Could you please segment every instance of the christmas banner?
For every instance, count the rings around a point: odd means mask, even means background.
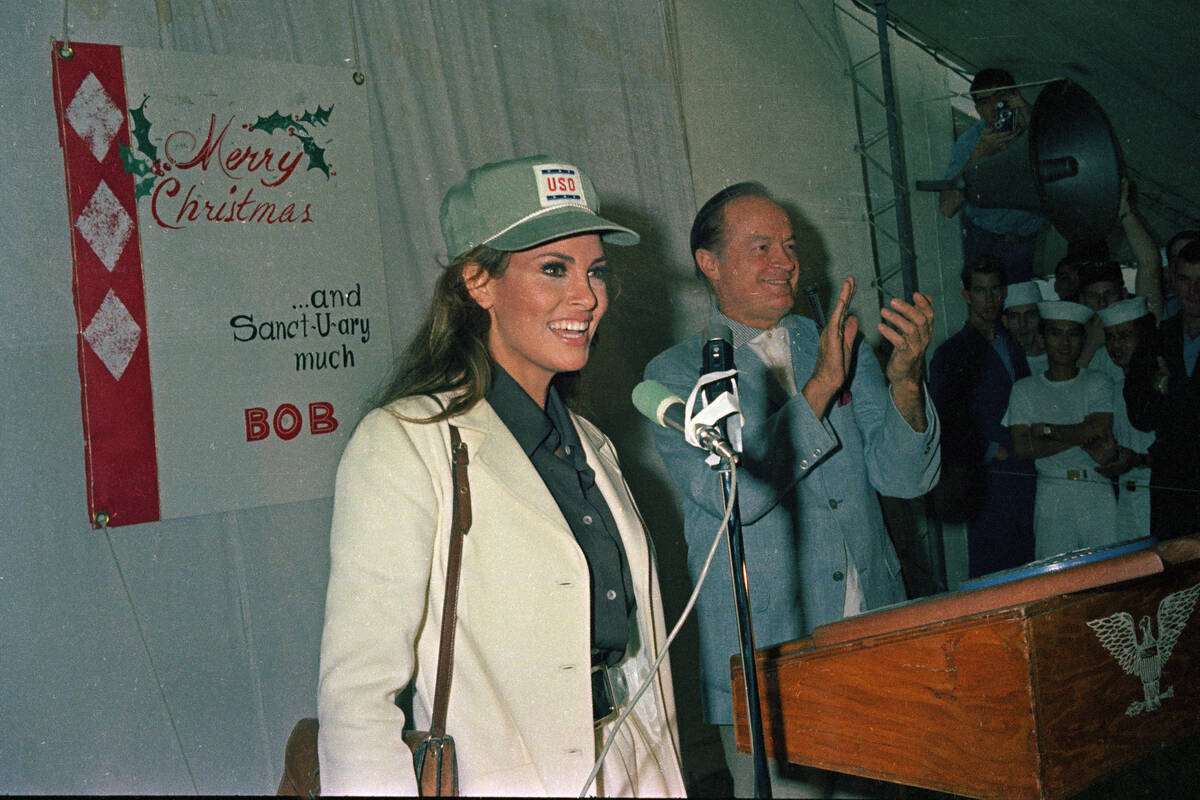
[[[369,393],[389,368],[391,355],[365,87],[352,81],[350,70],[71,42],[71,58],[55,46],[53,77],[68,200],[90,519],[96,524],[120,525],[317,498],[331,494],[337,459]]]

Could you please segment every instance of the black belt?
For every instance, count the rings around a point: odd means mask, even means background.
[[[626,690],[623,673],[602,663],[591,667],[593,718],[594,724],[599,725],[615,717],[626,698]]]

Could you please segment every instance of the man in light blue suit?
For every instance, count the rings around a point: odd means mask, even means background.
[[[693,223],[691,243],[698,274],[707,281],[717,300],[711,321],[731,328],[744,424],[739,493],[756,646],[765,646],[805,636],[817,625],[905,599],[899,561],[885,527],[876,492],[911,499],[934,487],[940,472],[938,419],[922,383],[923,356],[931,337],[933,311],[928,296],[914,293],[912,304],[896,297],[881,312],[880,332],[894,347],[883,370],[871,349],[859,340],[857,319],[848,312],[855,281],[847,277],[825,329],[792,312],[799,273],[791,225],[786,213],[760,184],[744,183],[725,188],[706,203]],[[719,726],[738,796],[753,786],[750,760],[733,746],[729,658],[739,650],[734,603],[726,568],[711,573],[697,600],[705,719]],[[695,582],[723,514],[720,474],[705,464],[704,454],[673,432],[657,429],[656,447],[683,497],[689,571]],[[699,333],[653,358],[644,374],[686,397],[699,378],[703,337]],[[790,795],[787,783],[772,766],[774,796]],[[806,797],[815,789],[810,781],[794,788]]]

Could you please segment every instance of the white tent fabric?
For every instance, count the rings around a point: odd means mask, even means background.
[[[0,448],[8,513],[0,548],[0,709],[0,788],[11,793],[263,793],[275,790],[287,730],[297,717],[314,714],[318,650],[328,558],[328,499],[95,532],[87,525],[68,229],[50,77],[50,41],[63,35],[62,2],[7,3],[0,31],[5,53],[0,88],[0,129],[8,171],[0,195],[6,218],[0,262],[7,296],[0,328],[0,376],[7,388]],[[646,359],[671,342],[671,327],[634,331],[630,320],[671,320],[667,275],[687,278],[686,231],[695,206],[670,63],[665,6],[640,0],[538,0],[520,3],[355,1],[357,36],[352,33],[347,3],[313,0],[116,3],[70,2],[67,33],[74,40],[280,61],[280,82],[286,86],[288,63],[343,65],[350,80],[357,45],[369,89],[377,192],[394,346],[403,347],[422,314],[444,253],[436,215],[442,195],[468,168],[489,161],[542,152],[579,165],[594,178],[606,215],[643,233],[643,246],[610,254],[623,286],[597,359],[608,366],[592,405],[619,407],[628,417],[628,393]],[[364,398],[380,387],[363,385]]]

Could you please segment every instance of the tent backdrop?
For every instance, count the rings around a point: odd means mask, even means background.
[[[68,219],[51,84],[51,41],[55,38],[288,63],[360,68],[366,75],[392,347],[402,349],[424,308],[444,254],[436,214],[443,193],[466,169],[483,162],[541,152],[578,164],[594,178],[606,215],[643,233],[642,245],[610,253],[621,288],[586,380],[591,414],[616,440],[632,484],[654,531],[670,603],[678,610],[686,589],[679,523],[668,481],[627,398],[649,357],[702,325],[708,301],[692,277],[685,236],[698,201],[732,180],[759,179],[793,202],[808,278],[829,284],[856,273],[863,288],[858,307],[867,331],[878,321],[870,247],[847,64],[849,35],[832,3],[606,0],[388,2],[384,0],[184,0],[132,3],[74,0],[64,23],[63,2],[6,3],[0,26],[4,69],[0,79],[0,131],[7,177],[0,187],[4,221],[0,261],[6,296],[0,326],[0,378],[6,387],[0,446],[6,533],[0,540],[0,698],[0,788],[11,793],[258,793],[274,791],[287,730],[297,717],[313,714],[331,502],[326,498],[94,531],[88,524]],[[924,101],[946,94],[945,76],[917,49],[899,45],[893,57],[905,81],[904,106],[916,124],[905,147],[926,169],[945,160],[950,141],[950,110]],[[675,660],[688,771],[693,781],[718,767],[720,756],[699,721],[687,639]],[[921,199],[914,211],[930,274],[938,274],[943,251],[954,274],[954,229]],[[363,376],[362,401],[379,389],[381,375]],[[960,314],[954,294],[938,309]]]

